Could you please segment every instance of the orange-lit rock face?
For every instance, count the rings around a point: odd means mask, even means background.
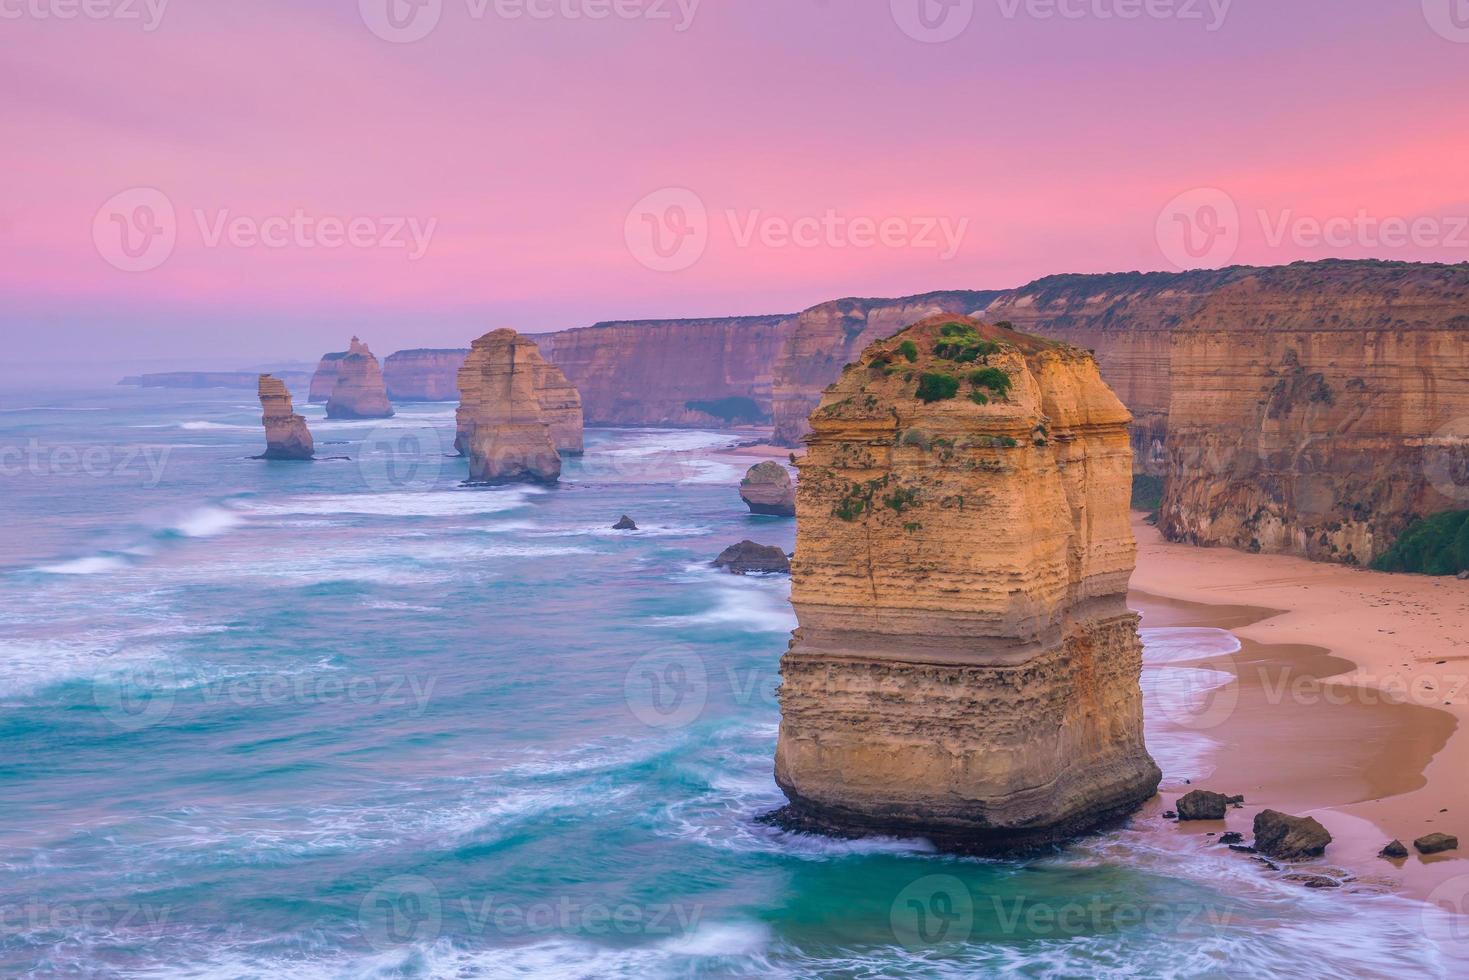
[[[469,455],[469,446],[479,419],[492,415],[500,409],[487,401],[499,397],[500,387],[486,384],[483,379],[488,357],[497,357],[508,350],[515,358],[517,370],[526,374],[542,420],[548,427],[553,445],[560,454],[581,455],[584,447],[582,402],[579,392],[556,366],[546,361],[534,341],[509,330],[499,330],[480,338],[487,344],[476,360],[474,350],[464,364],[475,368],[468,376],[461,368],[459,386],[468,378],[472,389],[460,389],[461,404],[456,416],[456,447],[461,455]],[[492,344],[487,340],[502,334],[512,335],[513,342],[501,337]]]
[[[569,397],[559,385],[547,389],[548,368],[534,343],[511,330],[496,330],[475,341],[457,380],[462,399],[457,414],[458,431],[457,442],[469,460],[470,481],[484,483],[532,482],[553,483],[558,480],[562,465],[556,441],[575,443],[578,450],[581,442],[580,405],[549,411],[542,397],[550,389],[563,401]]]
[[[368,347],[357,338],[353,336],[349,350],[337,363],[337,376],[326,406],[326,417],[333,419],[376,419],[393,417],[394,412],[387,396],[386,388],[379,363]]]
[[[265,429],[267,448],[261,458],[285,460],[311,460],[314,456],[314,443],[304,418],[294,412],[290,392],[282,381],[267,374],[258,377],[258,394],[263,413],[262,420]]]
[[[795,517],[795,487],[787,469],[779,463],[768,460],[752,466],[747,472],[740,485],[740,496],[753,514],[772,516]]]
[[[962,850],[1006,849],[1062,839],[1123,816],[1154,793],[1160,776],[1143,743],[1138,622],[1124,600],[1136,553],[1128,518],[1132,466],[1127,431],[1129,415],[1083,351],[955,317],[936,317],[869,347],[827,392],[812,417],[808,454],[799,461],[798,532],[791,597],[800,625],[782,662],[782,721],[775,769],[794,823],[830,830],[926,836]]]
[[[466,349],[413,349],[395,352],[383,360],[382,369],[389,399],[394,402],[427,402],[454,401],[458,399],[457,377],[468,353]]]

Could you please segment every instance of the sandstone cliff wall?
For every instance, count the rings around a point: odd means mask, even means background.
[[[1160,774],[1143,747],[1138,622],[1124,600],[1136,553],[1128,518],[1131,469],[1126,412],[1086,352],[967,321],[989,354],[963,365],[934,354],[946,316],[869,347],[829,390],[812,418],[808,453],[799,461],[798,532],[791,597],[800,625],[782,662],[781,723],[775,776],[791,802],[789,821],[819,829],[926,836],[964,851],[1028,846],[1064,838],[1127,813],[1154,792]],[[957,378],[958,390],[929,403],[918,398],[925,373]],[[968,374],[989,368],[1008,378],[1008,392],[972,385]],[[915,343],[916,364],[901,352],[903,340]]]
[[[309,403],[324,403],[329,400],[339,375],[340,362],[348,355],[347,351],[324,354],[311,378],[308,396]]]
[[[467,349],[410,349],[396,352],[385,358],[382,364],[382,371],[389,399],[394,402],[427,402],[454,401],[458,399],[457,376],[469,352]]]
[[[1160,526],[1172,540],[1303,555],[1314,559],[1364,564],[1382,552],[1414,518],[1469,506],[1469,267],[1342,262],[1252,270],[1217,290],[1173,331],[1170,359],[1172,382],[1165,490]]]
[[[807,418],[820,400],[822,390],[839,376],[841,368],[872,342],[891,335],[931,314],[942,313],[966,314],[985,307],[998,293],[992,292],[951,291],[894,299],[843,299],[821,304],[794,316],[779,327],[785,338],[773,367],[773,404],[774,440],[778,445],[796,446],[809,429]]]
[[[549,360],[562,370],[581,395],[586,422],[593,425],[710,426],[768,421],[771,411],[772,367],[783,341],[783,315],[686,320],[618,321],[533,337]]]

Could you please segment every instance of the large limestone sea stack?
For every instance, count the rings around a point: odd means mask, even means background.
[[[263,413],[262,417],[267,443],[266,451],[258,458],[274,460],[312,460],[314,456],[314,441],[303,416],[294,413],[292,397],[284,382],[268,374],[261,374],[258,379],[258,394]]]
[[[1144,747],[1138,621],[1124,601],[1136,551],[1127,516],[1132,467],[1126,410],[1100,378],[1093,356],[1084,351],[959,317],[938,315],[869,347],[827,392],[811,418],[810,452],[799,461],[798,532],[791,598],[800,624],[782,661],[781,718],[775,778],[790,800],[783,823],[837,833],[927,837],[946,849],[981,852],[1022,849],[1059,841],[1119,819],[1154,794],[1161,774]]]
[[[365,343],[353,336],[347,354],[337,361],[337,376],[326,406],[326,416],[331,419],[380,419],[393,417],[394,411],[389,400],[381,368],[376,358]]]
[[[535,343],[512,330],[502,329],[484,335],[474,342],[457,381],[462,400],[457,413],[456,445],[469,460],[470,482],[490,484],[520,482],[556,483],[561,471],[560,452],[579,453],[582,449],[581,399],[560,372],[544,361]]]

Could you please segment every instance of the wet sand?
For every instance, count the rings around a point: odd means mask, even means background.
[[[1462,909],[1469,896],[1469,742],[1461,722],[1469,705],[1469,581],[1383,574],[1281,557],[1170,544],[1140,519],[1135,522],[1140,556],[1131,598],[1146,627],[1209,627],[1228,630],[1241,641],[1240,652],[1189,661],[1188,667],[1231,674],[1237,679],[1221,688],[1202,681],[1195,707],[1162,720],[1173,729],[1196,732],[1216,743],[1208,755],[1209,776],[1188,782],[1165,773],[1160,800],[1140,818],[1159,821],[1174,833],[1197,835],[1237,830],[1251,842],[1253,816],[1265,807],[1317,818],[1335,837],[1324,858],[1300,866],[1354,879],[1345,887],[1395,891]],[[1160,816],[1191,788],[1246,796],[1245,807],[1231,810],[1225,821],[1173,824]],[[1411,848],[1413,839],[1436,830],[1460,835],[1467,847],[1447,854],[1424,858]],[[1383,860],[1376,853],[1393,838],[1402,839],[1412,853],[1402,861]]]

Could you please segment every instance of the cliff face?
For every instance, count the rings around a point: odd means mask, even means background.
[[[797,446],[809,429],[807,418],[820,400],[822,390],[840,375],[843,365],[853,360],[866,346],[928,316],[940,313],[966,314],[985,307],[998,293],[956,291],[933,293],[898,299],[843,299],[822,304],[798,314],[780,327],[786,337],[773,368],[773,402],[774,440],[778,445]]]
[[[1364,564],[1382,552],[1414,518],[1469,504],[1469,267],[1345,262],[1251,270],[1216,291],[1175,329],[1172,347],[1167,474],[1160,526],[1171,540],[1302,555],[1315,559]]]
[[[118,385],[151,388],[182,388],[187,389],[208,388],[254,389],[258,386],[259,372],[245,371],[232,372],[164,372],[125,377],[119,381]],[[273,376],[287,383],[305,383],[309,376],[302,371],[273,372]]]
[[[493,484],[515,482],[555,483],[559,478],[562,463],[552,431],[551,416],[543,407],[538,387],[546,377],[546,367],[535,343],[511,330],[499,329],[476,339],[457,380],[462,399],[457,413],[458,431],[456,442],[469,460],[470,482]],[[575,437],[580,441],[579,423]],[[564,429],[561,438],[570,438]]]
[[[348,355],[347,351],[324,354],[311,378],[308,399],[309,403],[324,403],[329,400],[337,380],[341,361]]]
[[[426,402],[453,401],[458,399],[457,377],[468,353],[468,349],[413,349],[395,352],[384,359],[382,369],[388,397],[393,402]]]
[[[394,413],[388,397],[380,365],[368,346],[353,336],[349,350],[337,363],[337,377],[326,407],[326,416],[331,419],[376,419],[392,417]]]
[[[1128,519],[1131,469],[1126,412],[1086,352],[964,319],[938,316],[871,348],[832,385],[811,417],[810,452],[799,461],[798,533],[791,598],[800,624],[782,661],[781,722],[775,778],[791,801],[787,821],[819,830],[928,836],[946,847],[975,851],[1030,846],[1074,835],[1127,813],[1154,793],[1160,774],[1143,746],[1138,620],[1124,602],[1136,554]]]
[[[782,316],[712,319],[611,322],[534,337],[548,360],[558,366],[581,394],[586,421],[592,425],[713,426],[767,422],[771,412],[771,369],[783,341]]]
[[[310,460],[314,458],[314,442],[303,416],[294,413],[291,394],[282,380],[267,374],[258,375],[257,390],[263,413],[262,420],[265,430],[267,445],[266,450],[260,458],[284,460]]]

